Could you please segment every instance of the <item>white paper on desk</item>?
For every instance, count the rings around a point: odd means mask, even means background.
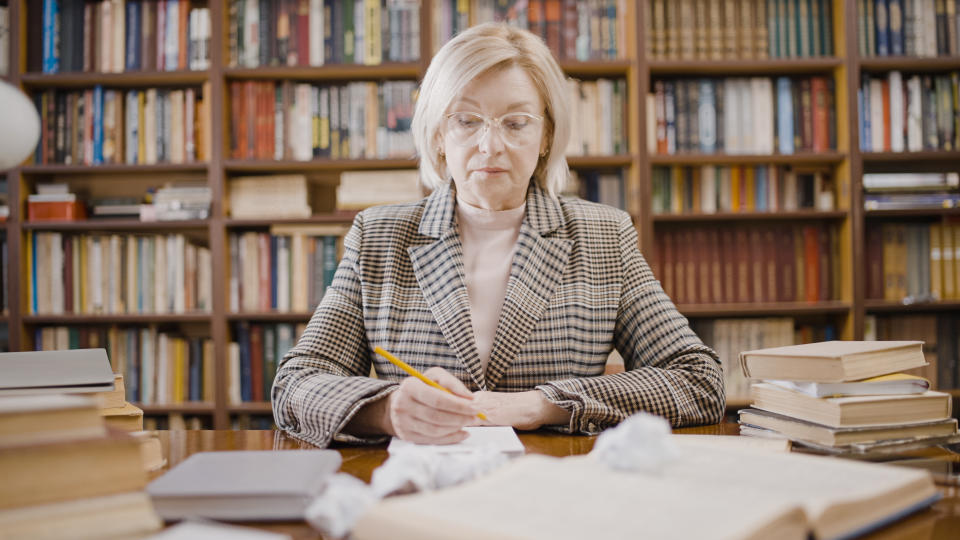
[[[392,454],[409,448],[428,449],[441,453],[455,453],[470,452],[480,448],[491,448],[509,455],[521,455],[525,452],[524,447],[513,428],[509,426],[476,426],[463,428],[470,434],[465,440],[459,443],[444,445],[427,445],[414,443],[394,437],[389,444],[388,452]]]

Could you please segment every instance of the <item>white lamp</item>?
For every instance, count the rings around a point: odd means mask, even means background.
[[[17,166],[22,162],[33,152],[39,139],[40,131],[40,118],[34,104],[27,96],[14,86],[0,81],[0,170],[5,170]]]

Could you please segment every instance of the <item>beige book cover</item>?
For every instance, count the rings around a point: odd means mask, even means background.
[[[743,373],[747,378],[822,382],[848,382],[906,370],[926,365],[920,341],[829,341],[754,350],[741,352],[739,356]]]

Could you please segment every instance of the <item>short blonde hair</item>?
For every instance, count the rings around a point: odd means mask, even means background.
[[[412,121],[412,131],[415,145],[419,155],[420,178],[428,188],[435,189],[449,182],[449,178],[445,177],[445,164],[439,150],[439,131],[449,106],[474,79],[489,72],[516,66],[524,70],[532,80],[545,106],[545,136],[548,141],[545,155],[540,157],[533,176],[543,189],[557,197],[566,182],[569,172],[565,154],[570,128],[565,76],[545,43],[533,33],[499,23],[486,23],[471,28],[461,33],[444,45],[432,59],[422,82]]]

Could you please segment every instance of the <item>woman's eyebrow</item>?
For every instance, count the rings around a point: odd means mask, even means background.
[[[518,101],[520,102],[515,102],[508,105],[506,109],[511,109],[520,108],[526,106],[532,106],[533,103],[526,101]],[[481,105],[476,101],[466,97],[462,97],[455,101],[454,104],[465,103],[477,106]]]

